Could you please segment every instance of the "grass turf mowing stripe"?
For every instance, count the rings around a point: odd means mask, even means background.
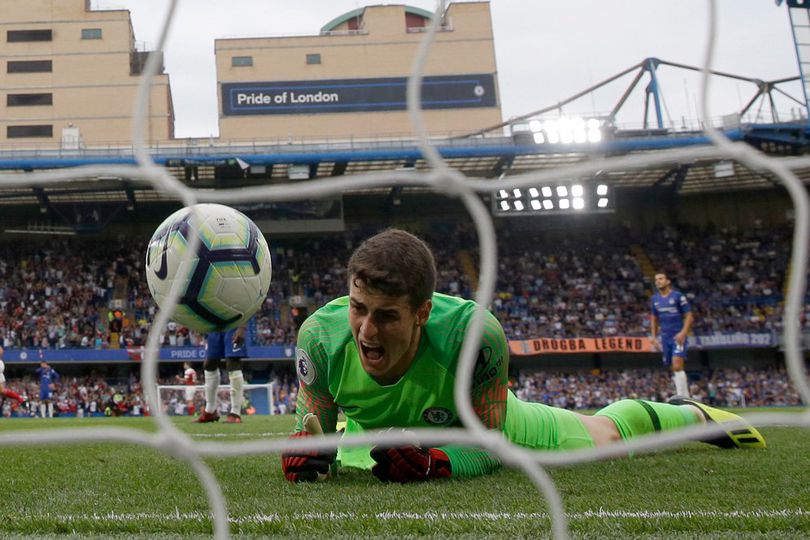
[[[548,520],[550,516],[546,513],[476,512],[385,512],[370,513],[348,512],[303,512],[290,514],[253,514],[242,516],[230,516],[230,522],[236,524],[305,521],[373,520],[384,521],[396,521],[400,520],[434,522],[438,521],[457,520],[486,522],[524,520]],[[810,510],[795,509],[791,510],[783,509],[736,511],[613,511],[601,509],[565,514],[570,521],[577,521],[595,519],[675,519],[680,520],[714,518],[734,519],[739,518],[754,518],[765,519],[810,517]],[[169,513],[121,513],[61,514],[49,513],[36,517],[70,522],[122,523],[155,520],[162,522],[207,522],[212,518],[209,514],[201,512],[182,512],[177,511]]]

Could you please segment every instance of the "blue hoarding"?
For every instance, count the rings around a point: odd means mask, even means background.
[[[24,363],[37,363],[41,361],[52,363],[74,363],[139,362],[144,358],[145,350],[141,347],[125,349],[6,349],[4,359],[7,364]],[[167,347],[159,349],[159,362],[166,362],[203,361],[206,355],[204,347]],[[294,345],[282,346],[275,346],[251,346],[248,351],[249,356],[246,360],[260,360],[293,359],[295,350]]]
[[[408,77],[387,78],[268,82],[222,83],[222,115],[308,114],[403,110],[407,108],[406,92]],[[490,74],[461,75],[425,77],[422,84],[422,109],[439,109],[493,107],[497,104],[494,75]]]

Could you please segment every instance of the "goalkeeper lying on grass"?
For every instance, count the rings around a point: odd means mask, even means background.
[[[403,230],[390,229],[367,240],[353,253],[348,265],[350,294],[327,304],[308,318],[299,331],[296,363],[300,385],[295,438],[308,436],[317,429],[305,429],[303,419],[308,413],[315,414],[325,433],[335,433],[339,408],[347,417],[346,434],[376,429],[460,426],[453,395],[456,368],[466,329],[475,312],[475,302],[435,293],[436,270],[433,256],[424,242]],[[471,392],[475,412],[488,428],[502,431],[512,443],[540,450],[571,450],[598,446],[643,435],[702,423],[741,421],[738,416],[679,397],[667,404],[638,400],[619,400],[589,417],[564,409],[519,401],[507,387],[509,348],[503,329],[493,315],[487,314]],[[337,460],[340,466],[370,469],[380,481],[407,482],[450,477],[471,477],[489,473],[500,466],[498,459],[484,450],[454,446],[431,448],[411,446],[342,449],[338,452],[295,451],[282,454],[282,468],[288,481],[313,481]],[[765,447],[764,439],[754,427],[730,429],[726,435],[707,441],[722,447]]]

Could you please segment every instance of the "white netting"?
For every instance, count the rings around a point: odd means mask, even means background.
[[[204,192],[190,189],[152,162],[144,145],[144,128],[151,77],[157,72],[159,54],[150,55],[143,76],[136,105],[133,138],[138,166],[129,167],[92,166],[63,171],[20,175],[0,175],[5,186],[23,186],[67,181],[101,175],[148,180],[154,188],[177,196],[188,206],[201,202],[233,203],[260,199],[282,201],[337,194],[361,188],[407,184],[428,186],[462,200],[475,222],[480,244],[480,287],[475,299],[481,307],[489,305],[493,296],[497,256],[494,227],[487,209],[475,194],[510,187],[528,187],[538,183],[593,175],[599,171],[639,169],[708,157],[733,159],[754,170],[772,172],[788,190],[794,205],[796,223],[793,239],[790,276],[784,319],[784,347],[789,376],[805,403],[810,403],[810,388],[802,366],[799,323],[806,277],[809,221],[807,192],[791,169],[810,166],[810,157],[774,160],[743,144],[732,143],[710,126],[706,132],[714,144],[709,147],[660,151],[655,153],[594,160],[568,167],[521,175],[498,180],[473,180],[448,167],[428,139],[419,109],[422,69],[448,1],[438,1],[433,20],[421,43],[408,86],[408,108],[422,153],[430,165],[429,173],[400,171],[331,178],[300,183],[295,186],[272,186]],[[119,428],[46,431],[1,434],[1,446],[56,444],[98,441],[123,442],[153,447],[190,464],[204,486],[213,516],[215,536],[220,539],[229,537],[229,525],[225,502],[219,485],[202,458],[277,452],[287,449],[334,448],[339,441],[335,434],[316,441],[259,440],[235,443],[193,442],[188,435],[178,430],[160,410],[156,386],[146,381],[156,381],[159,329],[166,326],[170,309],[160,310],[149,336],[142,371],[145,393],[159,430],[154,433]],[[500,434],[486,431],[470,405],[469,393],[476,353],[483,326],[482,307],[467,331],[456,381],[456,405],[466,430],[414,430],[422,443],[432,444],[458,443],[483,447],[497,454],[505,464],[524,470],[546,498],[552,517],[554,537],[567,538],[568,528],[561,497],[542,466],[578,463],[666,447],[696,437],[722,433],[720,426],[698,426],[595,449],[564,453],[535,452],[510,445]],[[716,0],[707,3],[710,26],[705,57],[701,97],[703,119],[711,118],[707,98],[717,33]],[[810,427],[810,412],[801,414],[752,414],[746,418],[756,426],[783,425]],[[369,433],[342,442],[344,446],[411,443],[413,434]],[[171,0],[157,49],[162,52],[179,0]],[[175,286],[170,299],[176,303],[180,290]],[[194,244],[187,254],[197,251]]]

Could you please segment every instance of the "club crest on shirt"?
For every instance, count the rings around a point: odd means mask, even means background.
[[[312,361],[305,350],[297,347],[296,352],[296,367],[299,380],[306,385],[310,385],[316,380],[316,371]]]
[[[422,415],[423,420],[428,423],[434,425],[446,425],[450,423],[453,417],[453,413],[448,409],[440,407],[432,407],[425,410]]]

